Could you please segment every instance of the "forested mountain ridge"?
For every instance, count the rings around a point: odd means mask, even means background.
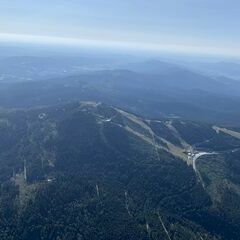
[[[94,102],[78,102],[67,104],[23,110],[0,111],[0,132],[1,136],[0,153],[0,181],[1,185],[0,198],[0,239],[132,239],[236,239],[240,228],[239,219],[240,177],[238,173],[240,149],[239,129],[231,129],[179,119],[146,119],[117,108]]]
[[[93,71],[89,73],[63,76],[50,79],[40,79],[33,81],[11,82],[12,81],[3,82],[0,86],[0,107],[9,108],[21,108],[62,104],[71,101],[93,101],[100,102],[126,109],[130,112],[149,118],[157,118],[173,116],[191,120],[230,125],[239,126],[240,111],[237,107],[240,103],[240,83],[232,80],[225,81],[208,77],[188,70],[175,68],[175,70],[170,70],[159,74],[141,73],[128,70],[111,70]]]

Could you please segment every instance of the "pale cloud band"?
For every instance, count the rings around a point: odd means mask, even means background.
[[[69,38],[63,37],[43,36],[22,34],[0,33],[0,42],[11,43],[11,42],[20,43],[42,44],[51,45],[58,45],[76,47],[91,47],[111,49],[124,49],[130,51],[155,52],[183,53],[188,54],[213,55],[219,56],[240,57],[240,49],[222,48],[219,47],[217,48],[202,46],[196,46],[176,44],[153,43],[147,42],[121,41],[107,40],[99,39]]]

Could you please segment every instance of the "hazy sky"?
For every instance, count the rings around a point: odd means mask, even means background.
[[[8,40],[53,42],[73,44],[86,44],[132,48],[152,50],[152,51],[165,49],[169,51],[184,52],[209,53],[215,53],[240,56],[240,0],[0,0],[0,40],[9,41]]]

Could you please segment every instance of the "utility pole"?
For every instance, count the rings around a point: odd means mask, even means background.
[[[27,183],[27,165],[26,167],[27,164],[25,159],[24,162],[24,179]]]
[[[15,168],[13,168],[13,173],[12,178],[15,179],[16,175]]]
[[[96,190],[98,198],[100,197],[99,187],[97,183],[96,185]]]

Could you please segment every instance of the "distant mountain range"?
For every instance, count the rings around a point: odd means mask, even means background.
[[[226,62],[220,61],[222,62],[217,62],[197,63],[193,64],[193,70],[194,68],[206,74],[208,74],[214,76],[222,76],[237,79],[235,80],[240,80],[240,62]]]
[[[170,116],[202,121],[217,122],[233,125],[239,125],[240,110],[236,107],[240,105],[240,82],[226,78],[212,78],[171,64],[151,61],[152,62],[130,65],[128,70],[108,70],[90,71],[83,73],[77,73],[72,76],[67,75],[50,78],[51,74],[46,73],[47,78],[40,79],[33,81],[9,81],[5,82],[0,85],[0,107],[27,107],[61,103],[76,100],[83,100],[98,101],[117,106],[138,114],[150,117],[155,117]],[[57,70],[62,63],[56,63],[56,70]],[[43,74],[37,67],[35,71],[40,71],[39,75]],[[46,68],[50,62],[46,61]],[[69,66],[72,66],[70,61]]]
[[[110,59],[99,58],[77,57],[56,56],[54,57],[44,57],[22,56],[17,56],[15,57],[7,57],[0,59],[0,82],[17,82],[39,80],[48,79],[54,77],[68,76],[70,75],[97,70],[108,69],[113,64],[114,60]]]

